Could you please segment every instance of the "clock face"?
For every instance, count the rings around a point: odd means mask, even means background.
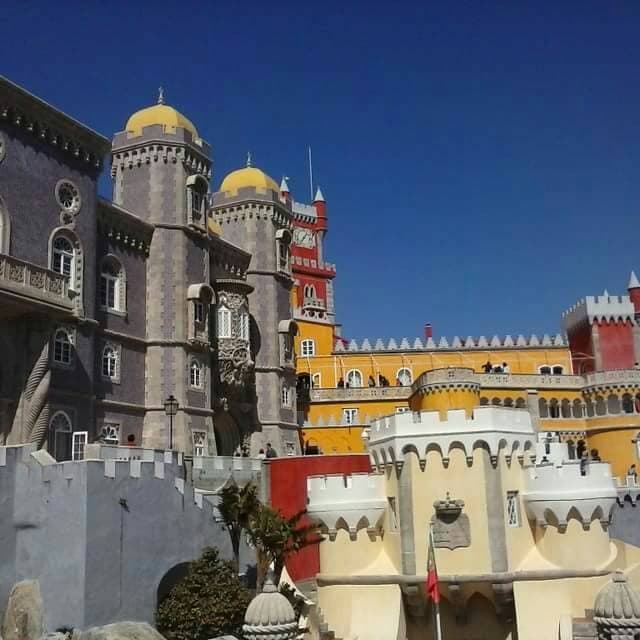
[[[293,239],[294,243],[299,246],[307,248],[313,248],[315,245],[315,236],[313,232],[309,229],[301,228],[297,228],[294,232]]]

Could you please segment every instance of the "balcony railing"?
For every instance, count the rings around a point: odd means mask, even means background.
[[[386,399],[408,399],[411,393],[411,386],[397,386],[395,387],[360,387],[338,388],[322,388],[310,390],[310,398],[312,402],[321,401],[371,400]]]
[[[318,298],[312,297],[305,297],[303,301],[303,308],[307,308],[318,309],[324,310],[326,306],[324,300]]]
[[[68,278],[56,272],[7,255],[0,255],[0,293],[7,293],[20,300],[27,302],[43,303],[65,311],[72,311],[73,304],[69,296],[68,285]]]

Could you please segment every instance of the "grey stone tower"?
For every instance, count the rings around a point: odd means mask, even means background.
[[[155,227],[146,270],[145,410],[142,445],[152,447],[171,447],[191,453],[194,432],[198,433],[198,445],[202,446],[202,433],[206,434],[208,452],[214,451],[211,361],[209,332],[211,307],[214,295],[211,285],[207,229],[207,204],[208,180],[211,174],[210,149],[199,137],[195,126],[179,112],[164,103],[161,91],[157,105],[141,110],[130,117],[124,131],[115,135],[112,146],[112,173],[115,203],[129,210]],[[171,427],[164,410],[164,402],[171,394],[179,401],[179,409]]]
[[[212,215],[221,226],[223,237],[253,255],[247,274],[247,281],[253,288],[249,301],[252,316],[251,329],[251,346],[252,358],[255,363],[255,379],[257,399],[257,426],[251,440],[251,448],[253,455],[269,441],[280,455],[292,455],[301,453],[296,416],[294,338],[298,327],[292,319],[291,290],[293,285],[290,262],[290,248],[293,220],[290,201],[282,197],[274,180],[257,168],[252,167],[250,157],[246,167],[233,172],[224,179],[219,191],[213,195]]]

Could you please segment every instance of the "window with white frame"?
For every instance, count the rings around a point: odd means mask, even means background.
[[[204,387],[203,374],[203,368],[201,363],[197,360],[193,359],[190,365],[190,387],[197,389],[201,389]]]
[[[322,388],[321,373],[314,373],[311,378],[311,384],[312,388]]]
[[[343,408],[343,423],[348,425],[352,425],[357,423],[358,419],[358,408]]]
[[[290,273],[290,249],[291,235],[289,231],[285,229],[281,229],[276,232],[276,254],[277,268],[278,270],[286,273]]]
[[[218,338],[231,338],[231,312],[229,308],[224,305],[219,305],[217,312],[217,334]]]
[[[564,371],[564,367],[560,365],[554,365],[552,368],[552,373],[555,375],[562,375]]]
[[[100,304],[103,309],[111,311],[125,311],[126,300],[124,270],[121,264],[113,257],[110,256],[104,259],[101,266],[100,283]]]
[[[301,341],[301,356],[306,357],[315,356],[315,341],[312,339],[306,339]]]
[[[397,376],[396,374],[397,382],[402,386],[410,386],[412,383],[412,373],[409,368],[403,367],[397,371]]]
[[[106,345],[103,350],[102,357],[102,376],[107,379],[114,381],[119,380],[119,351],[117,347],[113,345]]]
[[[88,440],[88,432],[83,431],[81,432],[74,432],[72,435],[72,460],[84,460],[85,455],[85,451]]]
[[[192,431],[193,447],[193,457],[201,457],[207,455],[207,433],[204,431]]]
[[[538,367],[539,374],[542,375],[550,375],[551,373],[551,367],[546,365],[545,365]]]
[[[204,304],[200,301],[196,300],[194,303],[194,318],[196,323],[203,323],[205,319],[205,315]]]
[[[241,307],[239,314],[239,336],[241,340],[249,341],[250,333],[250,317],[246,307]]]
[[[67,365],[71,365],[72,363],[73,348],[72,337],[68,330],[60,328],[54,333],[53,350],[53,361],[58,364]]]
[[[282,406],[287,408],[291,406],[291,391],[289,386],[284,382],[281,389],[281,396]]]
[[[69,277],[71,287],[73,288],[75,259],[75,251],[73,245],[69,239],[63,236],[59,236],[54,239],[52,249],[52,256],[51,269],[56,272]]]
[[[362,387],[363,382],[362,373],[358,370],[353,369],[347,372],[346,381],[349,387],[354,388]]]
[[[508,491],[507,494],[506,504],[507,520],[507,525],[510,527],[521,527],[519,500],[519,496],[518,491]]]
[[[304,297],[307,298],[316,298],[316,290],[314,285],[305,285],[304,290]]]
[[[192,175],[187,180],[187,198],[188,220],[189,223],[201,224],[205,217],[208,186],[208,182],[202,175]]]
[[[120,441],[120,423],[106,422],[102,426],[100,435],[100,439],[106,444],[117,445]]]
[[[543,365],[539,366],[538,370],[540,375],[562,375],[564,372],[564,366],[557,364],[559,365]]]

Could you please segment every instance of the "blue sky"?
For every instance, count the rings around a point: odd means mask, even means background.
[[[40,1],[3,0],[0,72],[108,136],[122,129],[130,112],[154,102],[161,84],[167,101],[191,118],[213,147],[216,187],[227,172],[243,164],[248,149],[256,164],[278,179],[285,173],[298,200],[308,198],[306,148],[313,146],[314,172],[329,205],[330,227],[326,256],[338,266],[336,285],[338,315],[349,338],[421,336],[423,323],[432,321],[436,336],[557,332],[562,311],[583,295],[624,291],[631,268],[640,269],[637,243],[640,196],[640,6],[637,0],[410,2],[246,2]]]

